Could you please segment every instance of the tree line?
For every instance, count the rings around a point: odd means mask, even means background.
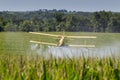
[[[41,9],[40,10],[34,11],[26,11],[22,12],[18,11],[17,12],[13,11],[1,11],[0,14],[0,32],[5,31],[21,31],[25,32],[34,31],[67,31],[84,32],[120,32],[120,13],[118,12],[105,11],[93,12],[88,12],[74,11],[60,10],[52,9],[54,10]]]

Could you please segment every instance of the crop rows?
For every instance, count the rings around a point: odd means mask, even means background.
[[[1,55],[0,58],[0,80],[119,80],[120,78],[120,59],[112,57],[113,58],[105,58],[101,59],[95,58],[86,58],[82,57],[78,59],[72,58],[74,59],[68,59],[70,58],[64,59],[56,59],[51,57],[49,60],[43,59],[45,58],[38,56],[40,55]]]

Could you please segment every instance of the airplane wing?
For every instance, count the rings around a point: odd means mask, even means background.
[[[95,36],[65,36],[68,38],[98,38]]]
[[[73,47],[77,47],[88,48],[92,48],[96,46],[94,45],[68,45],[67,46]],[[59,46],[57,44],[51,43],[42,42],[36,41],[32,41],[32,40],[29,42],[33,43],[37,43],[41,44],[54,46]]]
[[[63,36],[61,35],[57,35],[44,33],[34,32],[30,32],[28,33],[35,34],[43,35],[47,36],[58,37]],[[96,36],[64,36],[67,38],[96,38]]]
[[[94,45],[69,45],[67,46],[73,47],[77,47],[88,48],[94,48],[96,46]]]
[[[60,35],[56,35],[44,33],[33,32],[29,32],[29,33],[34,34],[36,34],[48,36],[57,37],[62,36]]]
[[[37,43],[46,45],[57,46],[57,44],[51,43],[42,42],[36,41],[31,40],[30,42],[33,43]]]

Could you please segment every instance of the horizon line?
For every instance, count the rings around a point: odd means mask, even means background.
[[[66,10],[68,12],[98,12],[102,11],[109,12],[120,12],[120,11],[116,11],[108,10],[103,10],[105,9],[101,10],[89,11],[77,10],[73,10],[61,9],[38,9],[34,10],[0,10],[0,12],[8,12],[6,11],[11,12],[29,12],[34,11],[47,10],[56,10],[57,11],[62,10]]]

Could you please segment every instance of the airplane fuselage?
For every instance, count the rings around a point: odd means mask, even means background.
[[[63,36],[62,35],[59,41],[58,46],[63,46],[64,45],[64,41],[65,37]]]

